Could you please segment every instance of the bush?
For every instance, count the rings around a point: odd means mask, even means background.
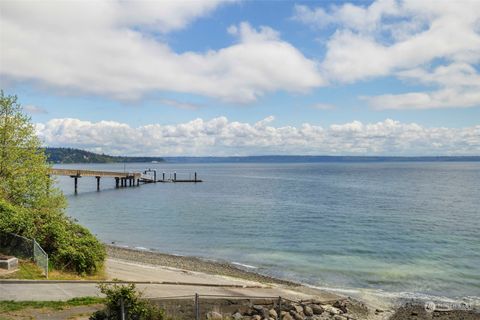
[[[100,284],[99,287],[101,292],[106,295],[106,309],[95,312],[90,318],[90,320],[114,320],[121,319],[121,305],[123,302],[126,320],[164,320],[164,311],[146,301],[141,299],[141,293],[137,292],[134,284],[124,285],[119,285],[115,284],[111,285],[105,284]]]
[[[36,240],[49,255],[50,260],[57,269],[74,271],[80,274],[85,273],[91,274],[102,268],[106,254],[104,246],[85,228],[76,223],[60,212],[50,212],[45,209],[42,213],[37,210],[15,206],[0,198],[0,230],[21,235]]]

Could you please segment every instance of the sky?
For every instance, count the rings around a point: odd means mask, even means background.
[[[378,155],[391,156],[480,155],[480,1],[381,0],[377,1],[247,1],[243,0],[171,1],[92,0],[88,1],[43,1],[1,0],[0,5],[0,86],[6,94],[15,94],[35,125],[39,136],[45,146],[78,148],[116,155],[186,156],[291,155]]]

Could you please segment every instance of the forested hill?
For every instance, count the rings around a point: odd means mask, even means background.
[[[99,154],[83,150],[70,148],[46,148],[45,151],[47,155],[49,162],[56,163],[119,163],[148,162],[161,162],[165,160],[160,157],[136,157],[114,156],[107,155],[103,154]]]

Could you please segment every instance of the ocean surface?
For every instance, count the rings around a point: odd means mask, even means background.
[[[120,164],[99,164],[55,165],[60,168],[77,168],[133,172],[152,168],[169,175],[176,171],[179,179],[192,177],[195,170],[204,183],[166,183],[148,184],[133,188],[114,189],[114,179],[102,178],[101,192],[97,192],[95,178],[79,178],[79,194],[73,195],[73,179],[59,176],[58,184],[68,197],[68,214],[77,219],[105,242],[132,247],[152,249],[167,253],[196,256],[236,263],[254,271],[346,293],[376,293],[393,297],[434,299],[465,302],[480,306],[480,162],[374,162],[370,163],[196,163]]]

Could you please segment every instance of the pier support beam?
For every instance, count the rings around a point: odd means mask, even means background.
[[[100,181],[101,177],[100,176],[96,176],[97,187],[97,191],[100,191]]]
[[[195,172],[194,175],[194,182],[197,182],[197,172]]]
[[[177,177],[176,179],[177,175],[175,171],[174,173],[174,181],[178,180],[177,179]]]
[[[76,175],[77,176],[72,176],[70,177],[74,179],[74,193],[77,194],[78,192],[78,178],[80,178],[80,176]]]
[[[137,179],[137,186],[140,186],[140,179]]]
[[[119,177],[115,177],[115,180],[116,188],[119,188],[119,182],[120,178]]]
[[[128,178],[129,182],[129,186],[132,187],[132,178]]]

